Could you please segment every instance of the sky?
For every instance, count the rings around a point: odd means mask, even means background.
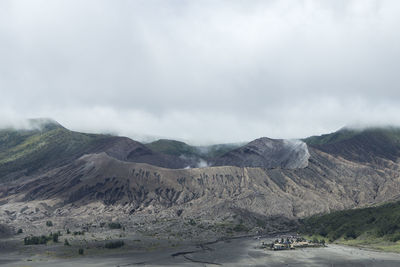
[[[331,132],[347,125],[400,125],[400,1],[344,0],[277,1],[159,0],[111,0],[107,1],[53,0],[1,0],[0,5],[0,126],[15,125],[24,118],[50,117],[72,130],[97,133],[112,133],[143,141],[155,138],[172,138],[195,144],[242,142],[265,136],[273,138],[298,138]]]

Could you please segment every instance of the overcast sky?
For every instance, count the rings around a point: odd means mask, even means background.
[[[142,140],[145,136],[165,137],[185,140],[195,144],[244,141],[263,136],[278,138],[294,138],[331,132],[345,125],[400,124],[400,1],[337,0],[325,1],[243,1],[168,0],[120,1],[58,0],[37,1],[1,0],[0,8],[0,126],[29,117],[51,117],[70,129],[91,132],[110,132]]]

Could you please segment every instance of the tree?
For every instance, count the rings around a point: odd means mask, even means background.
[[[349,229],[345,234],[346,238],[349,239],[353,239],[357,238],[357,235],[354,229]]]

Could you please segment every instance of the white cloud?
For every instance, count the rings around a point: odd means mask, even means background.
[[[331,131],[349,124],[399,124],[400,85],[397,71],[400,66],[400,37],[398,33],[400,5],[398,1],[197,1],[1,1],[0,6],[0,125],[19,118],[39,116],[52,117],[71,129],[95,132],[112,132],[141,139],[145,135],[178,138],[198,143],[243,141],[263,136],[293,138]]]

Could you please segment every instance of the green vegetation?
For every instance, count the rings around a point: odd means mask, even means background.
[[[65,239],[64,241],[64,245],[67,246],[71,246],[68,240],[69,239]]]
[[[79,248],[78,250],[78,254],[81,255],[85,254],[84,253],[84,249],[83,248]]]
[[[46,221],[46,226],[50,227],[54,226],[53,225],[52,221]]]
[[[50,233],[47,237],[46,235],[36,236],[28,236],[24,238],[24,244],[27,245],[36,245],[47,244],[47,242],[52,241],[55,243],[58,243],[58,239],[61,235],[60,231],[56,233]]]
[[[20,227],[20,229],[18,229],[17,234],[19,234],[23,233],[23,231]]]
[[[303,141],[309,145],[320,145],[336,143],[345,140],[349,139],[360,133],[360,131],[352,130],[344,128],[336,132],[330,134],[326,134],[319,136],[313,136],[303,139]]]
[[[322,145],[338,143],[342,141],[347,140],[359,135],[370,136],[370,137],[377,136],[383,140],[387,141],[394,145],[400,145],[400,128],[390,127],[371,127],[373,128],[361,129],[357,129],[343,128],[336,132],[319,136],[311,136],[302,140],[309,145]]]
[[[320,216],[313,216],[301,221],[301,226],[300,231],[305,234],[326,239],[330,242],[337,242],[350,245],[371,245],[372,247],[381,248],[398,245],[400,238],[400,202],[385,204],[381,206],[359,209],[340,211]]]
[[[108,224],[109,228],[112,229],[121,229],[122,227],[122,225],[118,222],[112,222]]]
[[[25,237],[24,240],[24,245],[33,245],[46,244],[50,241],[53,241],[54,243],[58,243],[59,239],[59,236],[61,236],[60,232],[56,233],[51,233],[47,236],[45,235],[37,236],[33,236]]]
[[[110,249],[118,248],[124,246],[124,241],[119,240],[117,241],[108,242],[105,244],[105,248]]]
[[[86,150],[96,146],[104,140],[111,137],[104,135],[86,134],[70,131],[55,122],[48,122],[32,130],[24,130],[6,129],[0,130],[0,181],[5,181],[11,179],[6,176],[14,172],[19,172],[22,170],[28,175],[35,171],[47,166],[58,166],[82,154]]]

